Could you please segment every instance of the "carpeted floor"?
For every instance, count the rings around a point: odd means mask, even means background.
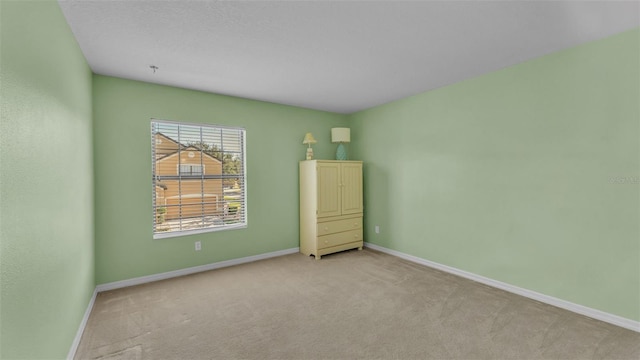
[[[95,304],[76,355],[77,359],[445,359],[640,359],[640,333],[627,330],[371,250],[367,249],[324,256],[319,262],[300,253],[98,294]]]

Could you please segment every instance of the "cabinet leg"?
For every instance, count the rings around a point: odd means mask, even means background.
[[[358,251],[364,250],[363,249],[363,247],[358,247]]]
[[[315,255],[315,260],[320,260],[321,259],[321,255]]]

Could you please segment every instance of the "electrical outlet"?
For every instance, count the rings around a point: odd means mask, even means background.
[[[196,241],[195,244],[195,251],[200,251],[201,249],[201,241]]]
[[[375,233],[378,234],[380,233],[380,229],[378,225],[376,225],[375,228]]]

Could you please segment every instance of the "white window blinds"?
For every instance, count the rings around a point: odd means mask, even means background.
[[[153,225],[154,238],[158,238],[233,228],[245,227],[247,223],[245,168],[245,129],[214,125],[179,123],[154,119],[151,123],[153,211],[154,216]]]

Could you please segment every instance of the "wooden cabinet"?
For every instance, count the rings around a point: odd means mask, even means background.
[[[307,255],[314,255],[317,260],[323,255],[354,248],[362,249],[363,243],[363,233],[362,168],[362,161],[355,161],[308,160],[300,162],[300,252]]]

